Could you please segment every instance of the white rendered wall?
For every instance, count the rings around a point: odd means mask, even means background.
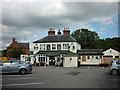
[[[84,65],[84,64],[95,65],[100,65],[98,64],[102,63],[102,59],[101,56],[98,56],[98,59],[94,58],[97,56],[95,55],[93,59],[91,55],[89,60],[88,58],[87,60],[87,55],[86,57],[86,61],[82,61],[82,55],[80,60],[79,58],[80,63]]]
[[[63,49],[63,44],[69,44],[70,48],[69,50],[71,51],[72,52],[76,53],[78,49],[79,51],[81,49],[81,45],[76,42],[51,42],[53,43],[33,43],[33,47],[37,44],[38,48],[38,50],[35,50],[33,49],[33,54],[35,54],[40,51],[40,44],[46,44],[44,45],[50,44],[51,48],[51,52],[52,50],[52,44],[56,44],[56,49],[54,50],[57,50],[57,44],[61,44],[61,50],[68,50],[68,49]],[[75,49],[73,51],[72,47],[75,46]],[[47,50],[46,46],[45,49],[46,50]]]
[[[63,66],[66,67],[78,67],[78,64],[77,57],[65,57],[63,62]],[[72,60],[69,59],[72,58]]]
[[[114,59],[116,57],[114,56],[119,56],[120,54],[120,52],[119,52],[115,50],[110,48],[110,49],[107,50],[103,52],[104,54],[104,56],[113,56]]]

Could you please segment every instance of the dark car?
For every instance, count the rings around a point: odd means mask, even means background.
[[[25,74],[32,71],[32,64],[24,62],[25,61],[15,60],[8,60],[4,62],[1,62],[0,64],[0,68],[2,71],[2,73],[16,73]]]

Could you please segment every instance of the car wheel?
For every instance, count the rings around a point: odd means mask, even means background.
[[[114,69],[111,71],[112,75],[118,75],[118,70]]]
[[[27,71],[25,70],[27,69],[20,69],[19,73],[20,71],[20,74],[25,75]]]

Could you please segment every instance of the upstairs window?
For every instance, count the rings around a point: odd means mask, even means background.
[[[63,44],[63,49],[64,49],[68,50],[69,48],[69,44]]]
[[[52,44],[52,50],[56,50],[56,44]]]
[[[40,50],[45,50],[45,44],[40,44]]]
[[[57,44],[57,50],[61,50],[61,44]]]
[[[49,48],[51,48],[49,43],[48,45],[47,43],[47,50],[52,50]]]

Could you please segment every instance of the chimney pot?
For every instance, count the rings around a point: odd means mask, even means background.
[[[13,38],[13,43],[16,43],[15,38]]]
[[[50,28],[49,32],[48,30],[48,35],[55,35],[55,31],[54,28]]]
[[[69,28],[64,28],[63,33],[63,35],[70,35],[70,31]]]
[[[58,35],[61,35],[60,29],[58,29]]]

